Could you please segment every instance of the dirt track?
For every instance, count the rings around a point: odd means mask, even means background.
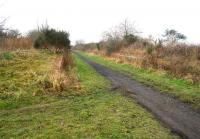
[[[154,114],[156,118],[157,118],[174,132],[181,136],[183,138],[196,139],[200,139],[200,113],[192,109],[189,105],[182,103],[179,101],[173,98],[166,95],[160,93],[160,92],[153,89],[144,85],[133,79],[121,73],[94,62],[81,55],[77,54],[80,58],[90,65],[98,72],[102,75],[111,80],[114,86],[118,88],[120,88],[128,92],[129,96],[133,98],[141,105],[146,108]]]

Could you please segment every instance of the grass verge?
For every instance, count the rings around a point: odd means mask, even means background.
[[[50,54],[43,51],[28,50],[26,51],[18,51],[8,52],[1,54],[0,59],[0,110],[3,109],[11,109],[18,108],[30,105],[49,102],[53,100],[53,98],[42,95],[44,92],[43,88],[37,83],[42,79],[51,71],[56,55]]]
[[[113,69],[124,73],[131,76],[135,79],[147,85],[157,89],[164,93],[168,94],[179,99],[184,102],[187,103],[191,104],[194,108],[200,109],[200,84],[192,84],[189,82],[183,79],[177,78],[175,78],[165,73],[158,72],[156,71],[143,69],[134,67],[133,65],[128,64],[116,63],[115,61],[109,60],[101,56],[93,55],[88,54],[83,52],[78,52],[81,54],[96,62]]]
[[[130,99],[128,99],[117,92],[109,92],[110,83],[97,73],[88,65],[76,57],[77,69],[77,73],[82,87],[80,95],[73,95],[65,97],[55,97],[51,99],[55,100],[44,104],[42,102],[36,105],[30,105],[27,107],[21,107],[16,109],[2,110],[0,112],[0,134],[1,138],[111,138],[115,139],[120,138],[130,138],[137,139],[142,138],[151,139],[160,138],[164,139],[179,138],[176,136],[171,134],[169,130],[163,127],[145,110]]]

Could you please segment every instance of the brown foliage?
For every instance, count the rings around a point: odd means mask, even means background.
[[[143,66],[147,68],[150,67],[154,69],[159,69],[164,70],[175,76],[184,78],[190,80],[195,83],[196,82],[200,82],[200,61],[198,57],[199,57],[200,53],[200,47],[196,47],[180,46],[176,46],[174,47],[165,47],[157,49],[155,49],[153,53],[149,54],[148,55],[147,53],[142,62],[143,62]]]
[[[199,46],[195,46],[183,44],[178,44],[174,46],[163,46],[159,47],[156,45],[151,44],[153,43],[144,43],[143,41],[139,41],[135,43],[128,46],[122,45],[119,47],[121,48],[114,52],[108,57],[115,59],[117,62],[124,63],[129,63],[142,68],[149,68],[157,70],[163,70],[167,72],[176,77],[180,77],[188,80],[194,83],[199,83],[200,81],[200,48]],[[102,47],[101,51],[94,50],[90,50],[90,52],[94,52],[95,54],[106,55],[106,49]],[[106,47],[106,45],[103,46]]]
[[[7,38],[1,39],[0,45],[0,49],[9,51],[13,50],[22,49],[29,49],[33,48],[33,44],[32,40],[28,38],[23,38],[24,37],[20,38]]]
[[[69,49],[65,49],[64,52],[62,59],[62,65],[61,63],[62,67],[63,68],[67,68],[65,69],[69,70],[75,67],[75,63],[73,58],[71,54],[71,50]]]
[[[58,56],[56,59],[51,72],[43,79],[41,83],[43,87],[47,92],[51,92],[55,95],[64,95],[63,93],[66,91],[71,89],[76,90],[81,88],[77,77],[74,61],[70,51],[66,51],[63,56]]]

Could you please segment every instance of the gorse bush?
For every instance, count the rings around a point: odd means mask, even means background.
[[[37,48],[42,48],[40,47],[44,46],[45,42],[45,38],[42,34],[35,40],[34,45],[34,47]]]
[[[59,47],[63,47],[64,46],[68,48],[70,47],[70,42],[68,38],[69,38],[69,34],[67,32],[61,31],[57,31],[53,29],[47,30],[49,29],[43,31],[46,43],[50,43],[48,44]]]
[[[44,27],[46,28],[43,28],[39,31],[40,33],[37,39],[35,40],[34,45],[35,48],[48,48],[53,46],[54,47],[57,49],[62,49],[67,48],[65,49],[70,49],[70,46],[69,33],[68,33],[64,31],[58,31],[54,29],[49,29],[49,27]]]

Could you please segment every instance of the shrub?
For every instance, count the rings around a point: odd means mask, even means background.
[[[96,46],[98,51],[100,51],[100,43],[97,43]]]
[[[38,49],[39,48],[40,48],[44,45],[45,41],[45,39],[42,35],[40,36],[36,39],[34,43],[34,47]]]
[[[151,55],[153,53],[154,49],[153,47],[147,47],[147,49],[146,50],[149,55]]]
[[[70,46],[69,33],[68,33],[64,31],[57,31],[54,29],[49,29],[48,27],[43,29],[42,29],[40,34],[36,40],[35,39],[34,46],[36,48],[46,48],[50,46],[54,46],[57,49],[61,49],[65,48],[70,49]]]
[[[139,40],[138,36],[131,34],[127,35],[124,37],[124,38],[128,44],[132,44]]]
[[[119,50],[121,46],[121,41],[117,39],[109,39],[107,42],[106,51],[106,55],[110,56],[113,52],[115,52]]]

